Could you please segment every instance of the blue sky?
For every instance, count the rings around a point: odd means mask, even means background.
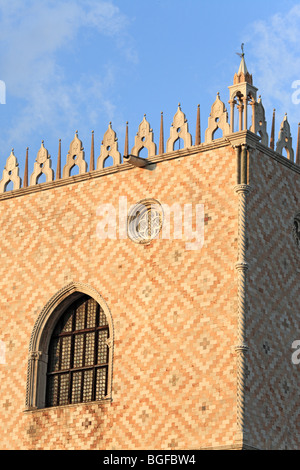
[[[300,2],[270,0],[246,2],[235,0],[224,1],[180,0],[42,0],[0,0],[0,79],[6,83],[6,104],[0,104],[0,161],[3,168],[13,146],[20,166],[20,175],[23,176],[26,147],[29,146],[29,172],[31,172],[42,138],[52,158],[54,170],[56,166],[58,140],[62,138],[62,156],[64,165],[69,146],[77,129],[89,162],[91,131],[95,132],[95,157],[99,156],[101,141],[110,121],[117,134],[120,153],[124,150],[125,123],[129,121],[129,147],[133,147],[136,133],[145,113],[153,130],[156,143],[159,139],[160,112],[164,112],[165,142],[169,136],[169,130],[179,101],[188,121],[190,130],[194,139],[197,105],[201,104],[201,126],[203,139],[211,106],[218,91],[228,110],[229,91],[227,87],[232,84],[233,76],[238,69],[240,59],[235,53],[240,51],[240,45],[244,41],[247,66],[262,97],[270,134],[272,111],[276,107],[276,134],[286,111],[291,125],[294,147],[296,143],[297,125],[300,120],[300,105],[293,102],[293,82],[300,79]]]

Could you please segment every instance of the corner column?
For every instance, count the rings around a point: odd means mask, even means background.
[[[245,440],[245,390],[247,374],[247,363],[246,365],[248,347],[246,343],[246,329],[247,309],[246,288],[248,264],[246,259],[247,231],[247,196],[250,191],[250,187],[247,183],[247,171],[248,149],[246,145],[243,145],[236,150],[240,161],[240,171],[238,171],[238,183],[234,189],[238,197],[238,259],[235,267],[238,274],[238,307],[237,330],[237,344],[235,348],[237,356],[237,440],[242,444]]]

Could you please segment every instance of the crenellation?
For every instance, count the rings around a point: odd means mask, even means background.
[[[268,146],[269,139],[267,131],[267,124],[265,116],[265,111],[262,103],[261,96],[259,96],[258,102],[253,99],[251,100],[252,112],[252,124],[249,130],[256,134],[259,134],[261,138],[261,143],[266,146]]]
[[[267,130],[267,123],[261,94],[256,101],[257,88],[252,85],[252,77],[247,70],[243,54],[239,73],[235,75],[234,85],[228,87],[230,91],[230,120],[227,110],[218,93],[215,101],[212,105],[205,136],[204,142],[201,141],[200,105],[198,103],[194,143],[188,127],[188,121],[179,104],[170,129],[170,136],[167,141],[165,150],[164,139],[164,132],[163,111],[161,115],[158,154],[153,131],[145,115],[139,126],[134,145],[131,151],[131,156],[138,157],[143,148],[148,149],[148,159],[162,155],[167,158],[167,154],[177,152],[174,148],[175,142],[182,138],[183,144],[182,150],[209,144],[215,141],[215,133],[220,128],[222,132],[222,139],[226,139],[230,136],[241,134],[247,130],[259,136],[260,143],[277,154],[282,155],[284,148],[286,152],[286,159],[300,166],[300,123],[297,138],[297,149],[294,156],[290,126],[286,115],[282,121],[275,150],[275,108],[273,112],[270,142]],[[59,143],[56,172],[55,177],[51,165],[51,158],[44,146],[43,141],[35,162],[33,171],[28,184],[28,146],[26,152],[23,188],[37,184],[39,176],[46,174],[46,180],[42,185],[55,181],[69,178],[73,167],[78,166],[80,175],[105,169],[105,161],[111,156],[112,164],[109,168],[116,167],[120,170],[120,165],[127,165],[129,161],[129,138],[128,121],[126,123],[124,153],[123,158],[118,148],[118,139],[110,121],[108,128],[103,137],[100,148],[100,154],[96,162],[94,155],[94,131],[92,131],[90,157],[89,166],[86,161],[84,149],[77,130],[70,146],[61,176],[61,138]],[[8,183],[13,181],[13,190],[21,189],[22,181],[18,174],[18,163],[15,168],[13,151],[7,162],[0,185],[0,193],[6,192]],[[234,125],[234,111],[236,106],[239,111],[239,123],[237,131]],[[248,124],[248,105],[252,108],[251,124]],[[8,171],[7,165],[14,166]],[[139,167],[146,167],[142,163]]]
[[[101,146],[100,155],[97,162],[97,169],[103,169],[105,166],[105,162],[110,156],[113,161],[113,166],[121,164],[121,155],[118,149],[118,140],[115,132],[112,128],[112,123],[110,122],[107,130],[104,135]],[[91,172],[91,166],[90,169]]]
[[[46,182],[54,181],[54,172],[51,166],[51,158],[49,154],[48,155],[48,150],[44,146],[44,141],[42,141],[41,146],[38,152],[36,160],[34,164],[34,169],[31,175],[30,180],[30,186],[37,184],[39,178],[43,173],[46,177]]]
[[[63,169],[63,178],[69,177],[71,171],[74,166],[78,166],[79,170],[79,174],[85,173],[87,170],[87,163],[85,160],[85,154],[84,149],[82,145],[82,141],[78,137],[78,131],[76,131],[73,139],[70,145],[69,151],[67,155],[67,161]]]
[[[182,112],[181,107],[179,102],[177,111],[173,119],[172,125],[170,129],[170,136],[167,142],[166,147],[166,151],[169,152],[173,151],[175,142],[179,139],[183,139],[184,147],[182,148],[187,148],[192,146],[192,137],[190,133],[189,134],[188,123],[185,114]]]
[[[14,154],[14,149],[12,149],[10,154],[6,162],[6,165],[3,171],[3,176],[1,181],[0,182],[0,192],[5,192],[6,190],[7,185],[11,182],[13,183],[13,189],[15,190],[20,188],[22,183],[22,181],[19,175],[19,164],[18,164],[16,156]]]
[[[152,128],[150,128],[150,123],[146,120],[146,115],[145,113],[143,119],[139,126],[138,131],[135,137],[135,144],[131,151],[131,154],[138,157],[141,150],[145,147],[148,151],[148,157],[156,155],[156,145],[154,141],[154,136]]]
[[[287,115],[286,113],[285,116],[281,124],[280,129],[278,136],[278,140],[276,146],[276,152],[282,154],[283,149],[285,149],[287,153],[287,158],[292,161],[294,161],[294,152],[292,146],[292,138],[290,130],[290,126],[288,122]]]
[[[205,142],[211,142],[214,138],[215,133],[217,129],[221,129],[223,133],[223,138],[230,133],[230,126],[228,122],[228,114],[224,103],[221,101],[219,92],[218,91],[216,99],[212,106],[210,115],[208,121],[208,127],[205,133]]]

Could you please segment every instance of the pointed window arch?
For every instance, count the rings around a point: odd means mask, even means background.
[[[26,410],[80,403],[111,399],[113,340],[113,330],[110,312],[102,297],[92,288],[86,284],[71,283],[53,296],[43,309],[36,322],[30,341],[27,379],[26,402]]]

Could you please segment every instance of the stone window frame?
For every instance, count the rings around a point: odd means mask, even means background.
[[[29,346],[25,410],[26,411],[41,409],[51,409],[46,407],[46,389],[47,379],[48,351],[49,345],[53,331],[58,320],[68,307],[75,301],[85,294],[94,299],[102,308],[107,318],[109,330],[109,338],[107,343],[109,353],[108,364],[107,387],[107,396],[102,400],[112,400],[112,372],[113,354],[114,334],[113,323],[111,313],[103,297],[93,288],[87,284],[72,282],[53,295],[44,307],[36,320],[31,336]],[[89,402],[85,403],[78,403],[77,405],[85,405],[94,403],[96,402]],[[75,406],[73,405],[59,405],[62,406]]]

